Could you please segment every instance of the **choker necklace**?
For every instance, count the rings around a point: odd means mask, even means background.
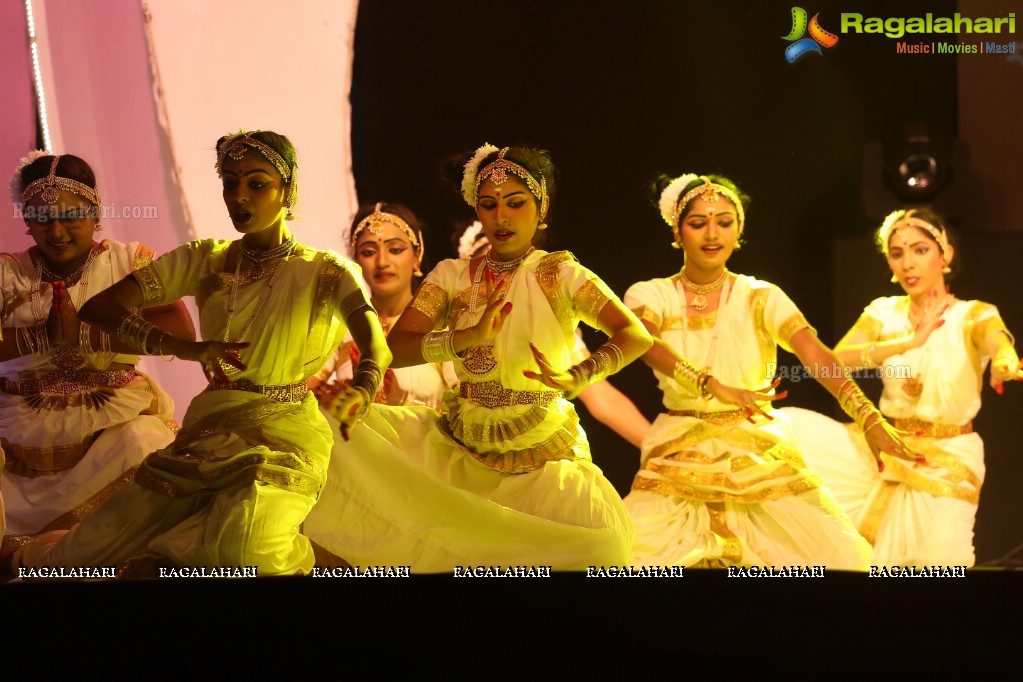
[[[244,257],[252,263],[252,267],[248,270],[250,279],[258,279],[264,276],[268,269],[264,264],[270,261],[280,258],[289,256],[296,243],[296,239],[294,235],[290,235],[288,239],[282,242],[279,246],[263,251],[254,251],[245,244],[244,238],[239,241],[241,251]]]
[[[82,276],[88,269],[91,264],[95,254],[95,245],[90,247],[89,253],[84,263],[72,272],[66,275],[60,275],[53,272],[47,267],[45,259],[40,251],[38,256],[37,263],[41,280],[53,283],[58,281],[62,282],[67,286],[73,286]]]
[[[722,287],[730,274],[726,267],[719,278],[713,282],[703,285],[697,284],[693,282],[686,276],[684,266],[679,273],[681,283],[685,289],[695,294],[689,304],[693,308],[699,312],[706,308],[708,303],[705,295],[714,291]]]
[[[487,268],[495,274],[500,274],[517,268],[536,248],[531,246],[522,256],[510,261],[498,261],[492,257],[492,250],[487,252],[484,257]]]

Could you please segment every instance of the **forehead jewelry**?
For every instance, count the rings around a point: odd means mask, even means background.
[[[879,238],[883,253],[887,256],[889,249],[889,243],[892,233],[898,233],[907,228],[914,227],[922,230],[929,234],[938,244],[947,266],[948,262],[949,246],[946,230],[938,228],[925,220],[915,217],[908,213],[897,211],[890,214],[879,231]]]
[[[101,204],[98,190],[76,180],[56,175],[57,166],[61,155],[54,155],[48,174],[45,178],[38,179],[29,184],[21,194],[21,203],[25,203],[38,193],[46,203],[54,203],[58,197],[58,191],[68,191],[85,199],[97,207]]]
[[[219,176],[223,177],[223,168],[226,157],[238,161],[242,159],[249,148],[256,150],[277,169],[285,182],[289,182],[292,176],[293,169],[278,152],[270,146],[258,139],[251,137],[249,133],[244,133],[225,143],[218,156],[216,168]]]
[[[744,211],[738,196],[727,187],[712,182],[708,179],[702,176],[698,179],[703,180],[703,184],[699,185],[685,194],[677,203],[673,223],[677,227],[681,215],[686,205],[698,196],[710,203],[717,202],[722,195],[729,200],[735,207],[738,221],[740,235],[744,225]]]
[[[492,180],[496,189],[505,183],[510,173],[522,179],[526,184],[529,190],[540,202],[540,221],[542,222],[546,216],[548,205],[548,200],[545,177],[542,175],[539,183],[526,168],[519,164],[504,158],[509,148],[505,147],[499,151],[496,159],[480,171],[475,180],[472,205],[474,206],[478,203],[480,186],[488,177]]]
[[[255,149],[278,170],[283,180],[288,186],[288,191],[285,198],[284,205],[287,210],[285,218],[289,220],[295,218],[292,210],[297,200],[298,185],[297,172],[297,164],[290,164],[272,147],[258,139],[251,137],[251,133],[241,133],[225,143],[218,154],[216,165],[217,177],[223,177],[225,158],[229,157],[236,161],[241,160],[247,151],[246,147]]]
[[[350,249],[354,252],[358,237],[365,229],[376,237],[378,242],[382,243],[383,227],[385,223],[392,223],[407,236],[411,244],[422,254],[422,242],[413,229],[400,217],[392,213],[381,211],[382,203],[377,201],[373,213],[361,220],[353,231],[350,240]]]

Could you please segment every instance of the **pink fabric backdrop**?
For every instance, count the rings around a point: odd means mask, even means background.
[[[213,169],[212,146],[219,135],[239,127],[277,128],[295,140],[302,169],[301,218],[294,227],[302,240],[314,246],[338,248],[340,232],[356,204],[351,173],[348,100],[356,1],[299,0],[286,12],[273,0],[202,2],[195,0],[103,0],[34,0],[34,10],[54,151],[83,156],[95,169],[105,209],[103,236],[123,241],[140,240],[160,254],[196,237],[232,237]],[[0,147],[0,167],[11,173],[18,159],[34,147],[35,131],[31,70],[23,2],[0,2],[0,53],[3,57],[4,106],[0,110],[4,134]],[[141,366],[175,398],[179,420],[190,399],[204,387],[204,380],[197,364],[145,358]],[[248,53],[245,63],[236,62],[237,44],[224,52],[224,22],[233,26],[231,35],[271,30],[290,37],[274,49]],[[0,251],[21,251],[32,245],[8,204]],[[151,47],[160,71],[163,91],[158,93],[151,64]],[[151,10],[153,46],[147,40],[146,11]],[[317,88],[301,88],[303,82],[319,83]],[[283,83],[289,87],[267,88],[267,83]],[[279,18],[266,23],[267,11]],[[242,100],[238,91],[254,93]]]

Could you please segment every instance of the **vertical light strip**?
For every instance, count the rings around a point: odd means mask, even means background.
[[[37,102],[39,120],[42,131],[43,144],[47,152],[52,152],[52,148],[44,90],[39,60],[32,5],[32,0],[25,0],[25,7],[29,42],[31,53],[34,85]]]

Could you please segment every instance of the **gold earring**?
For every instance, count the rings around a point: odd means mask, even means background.
[[[893,274],[890,281],[892,282],[890,283],[898,283],[898,279],[896,275]]]
[[[948,265],[945,265],[942,270],[943,275],[944,274],[949,274],[952,272],[951,269]]]
[[[541,222],[540,224],[539,222],[538,228],[539,230],[543,230],[547,229],[547,224],[543,222]]]
[[[97,224],[94,229],[94,231],[98,232],[103,230],[103,226],[101,224]]]

